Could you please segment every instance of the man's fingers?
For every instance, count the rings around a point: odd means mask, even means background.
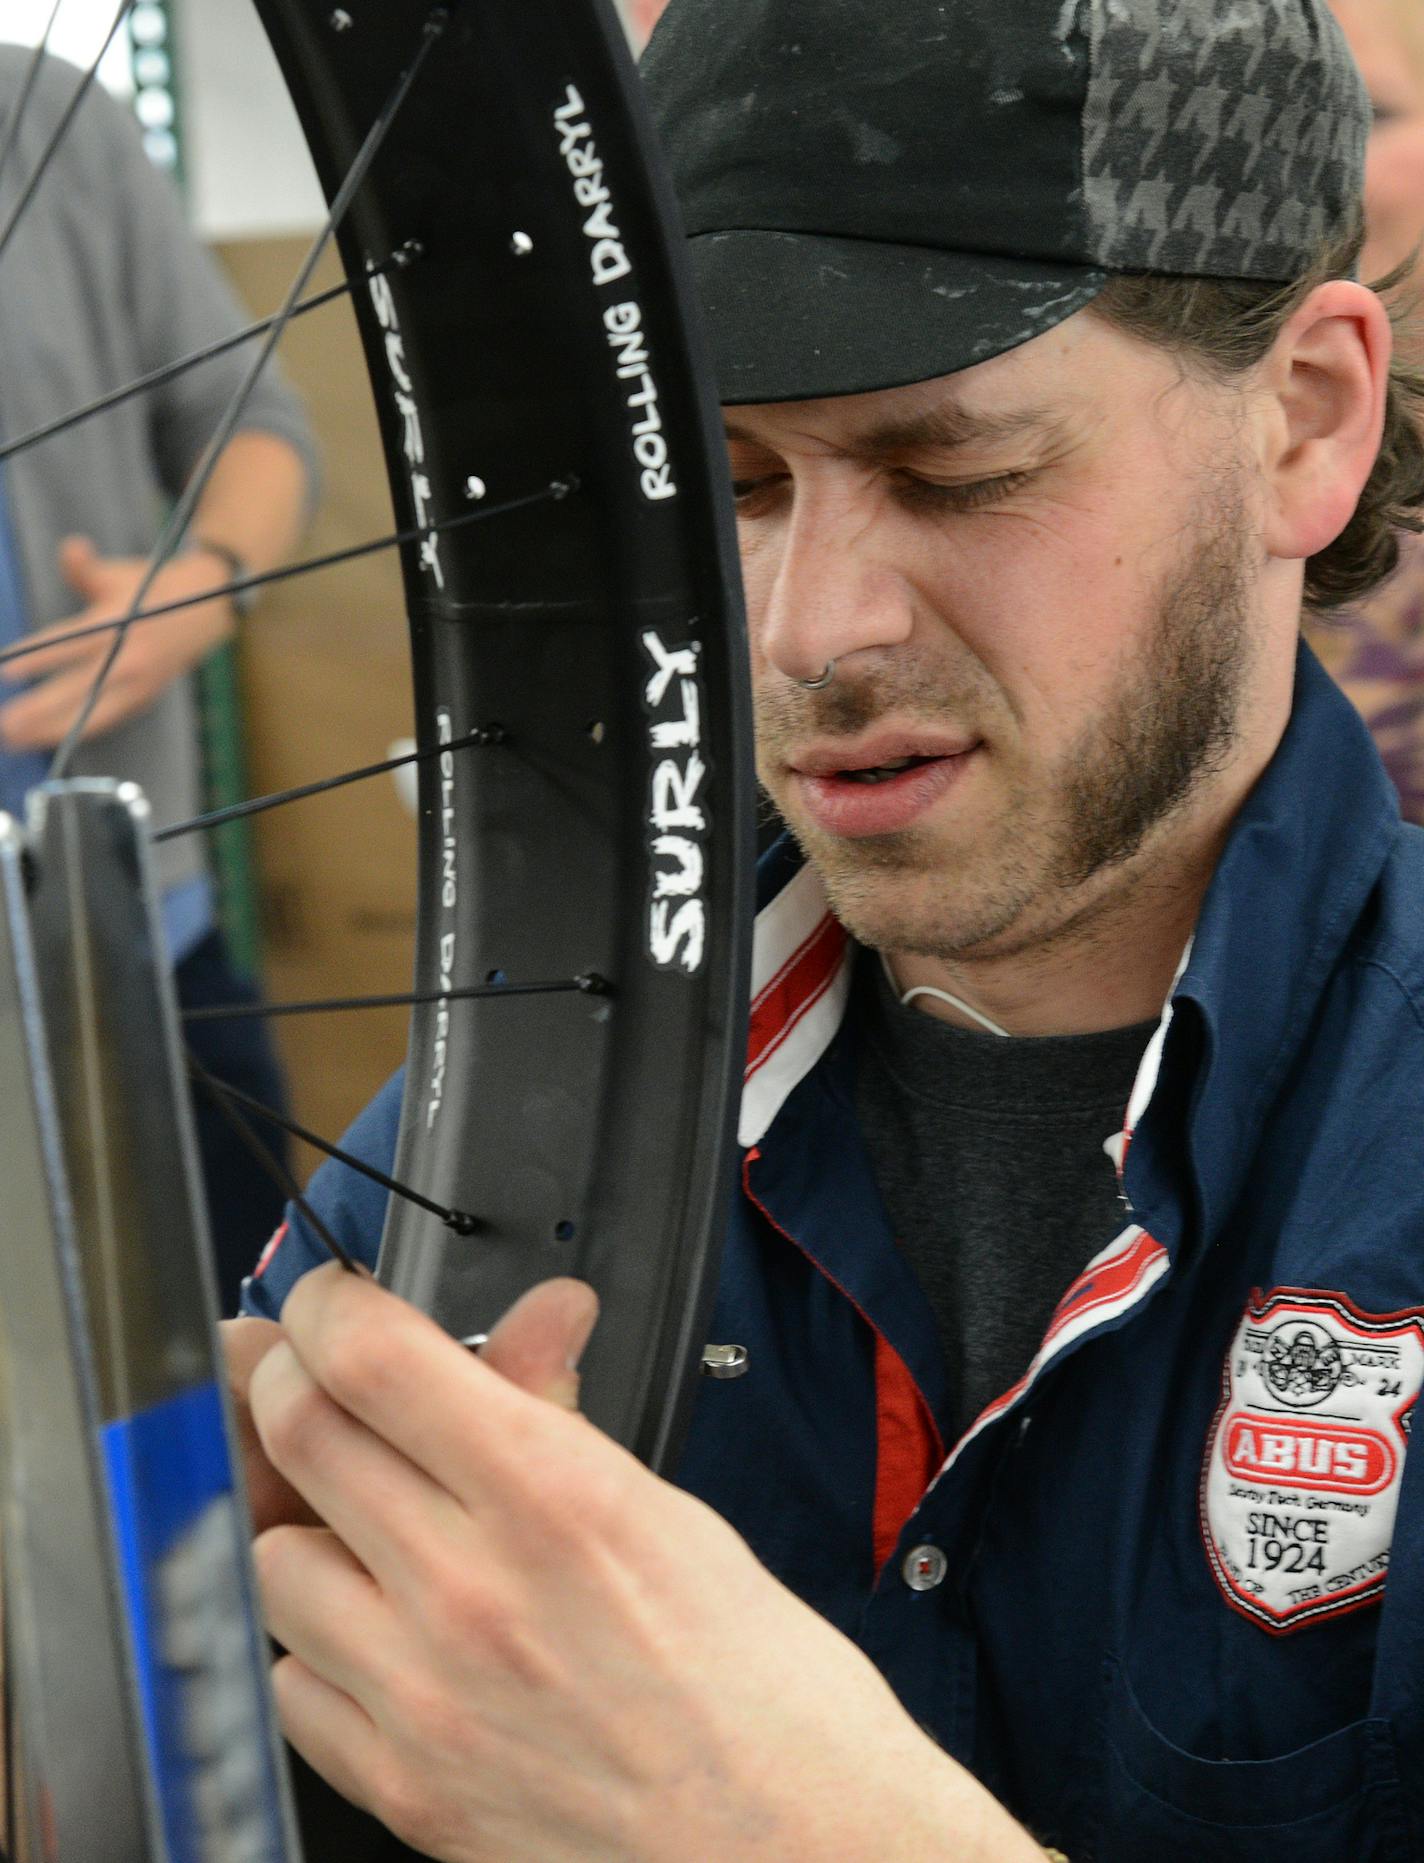
[[[421,1467],[344,1408],[315,1381],[287,1340],[259,1360],[249,1383],[252,1416],[265,1457],[305,1499],[315,1516],[335,1533],[375,1581],[395,1596],[428,1583],[429,1552],[458,1547],[465,1516],[459,1502]],[[459,1351],[439,1332],[436,1337],[453,1353]]]
[[[272,1682],[283,1732],[292,1745],[341,1797],[365,1809],[373,1809],[370,1800],[371,1785],[383,1749],[380,1736],[373,1722],[358,1704],[290,1654],[278,1660],[272,1671]]]
[[[450,1339],[431,1319],[364,1276],[352,1276],[331,1263],[302,1276],[285,1301],[282,1320],[290,1343],[314,1380],[344,1409],[474,1511],[484,1511],[502,1484],[526,1482],[532,1462],[552,1436],[561,1440],[572,1422]],[[559,1356],[577,1336],[562,1305],[565,1322],[538,1351],[546,1385],[558,1378]],[[515,1350],[522,1359],[529,1343],[520,1344],[524,1320],[515,1333]],[[533,1309],[533,1328],[541,1332],[547,1313],[540,1317],[541,1303]]]
[[[219,1333],[225,1359],[254,1530],[259,1533],[281,1523],[315,1523],[316,1517],[301,1495],[273,1468],[262,1447],[250,1410],[250,1380],[258,1364],[283,1338],[282,1328],[277,1323],[257,1318],[241,1318],[220,1322]]]
[[[376,1690],[376,1698],[397,1679],[400,1664],[391,1652],[391,1615],[374,1580],[329,1529],[283,1525],[257,1536],[253,1553],[267,1630],[276,1643],[328,1682],[357,1700]]]
[[[515,1303],[494,1328],[480,1354],[485,1363],[528,1392],[572,1410],[578,1409],[578,1364],[598,1316],[598,1299],[587,1283],[561,1277],[532,1288]]]
[[[264,1356],[283,1339],[283,1329],[277,1322],[255,1317],[241,1317],[220,1322],[219,1332],[229,1385],[235,1399],[246,1406],[252,1372]]]

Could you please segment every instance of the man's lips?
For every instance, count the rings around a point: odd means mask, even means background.
[[[858,740],[813,742],[786,760],[794,776],[832,777],[886,768],[909,760],[928,761],[964,755],[980,740],[936,732],[884,732]]]
[[[797,755],[790,771],[795,792],[813,823],[826,833],[850,839],[897,833],[916,824],[962,779],[981,745],[976,739],[932,740],[895,736],[863,741],[853,746],[816,746]]]

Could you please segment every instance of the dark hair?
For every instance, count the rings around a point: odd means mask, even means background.
[[[1303,277],[1287,285],[1135,273],[1114,275],[1091,309],[1126,334],[1178,353],[1185,363],[1224,383],[1258,365],[1267,355],[1287,323],[1314,290],[1332,280],[1355,276],[1365,237],[1362,228],[1324,251]],[[1308,607],[1329,610],[1369,595],[1395,571],[1400,557],[1399,531],[1424,532],[1424,367],[1400,347],[1391,368],[1384,433],[1380,453],[1351,520],[1341,536],[1307,563],[1305,590]],[[1397,331],[1404,329],[1415,312],[1414,300],[1398,292],[1413,270],[1413,258],[1372,287],[1385,298]]]

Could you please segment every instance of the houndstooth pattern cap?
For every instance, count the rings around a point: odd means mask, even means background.
[[[670,163],[723,400],[732,404],[867,392],[969,368],[1039,336],[1090,303],[1118,271],[1291,282],[1359,224],[1371,104],[1326,0],[671,0],[643,61],[644,78]]]
[[[1371,107],[1356,69],[1324,0],[1190,0],[1171,6],[1156,0],[1082,0],[1091,65],[1082,126],[1089,255],[1103,268],[1286,281],[1298,275],[1308,254],[1351,222],[1360,198]]]

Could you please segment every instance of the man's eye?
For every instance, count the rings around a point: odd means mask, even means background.
[[[1025,483],[1030,475],[1023,471],[1006,473],[974,482],[943,484],[913,475],[906,475],[898,482],[897,493],[901,502],[915,508],[931,510],[972,510],[999,501]]]
[[[747,510],[773,490],[780,481],[779,474],[760,478],[733,478],[732,483],[733,500],[739,512]]]

